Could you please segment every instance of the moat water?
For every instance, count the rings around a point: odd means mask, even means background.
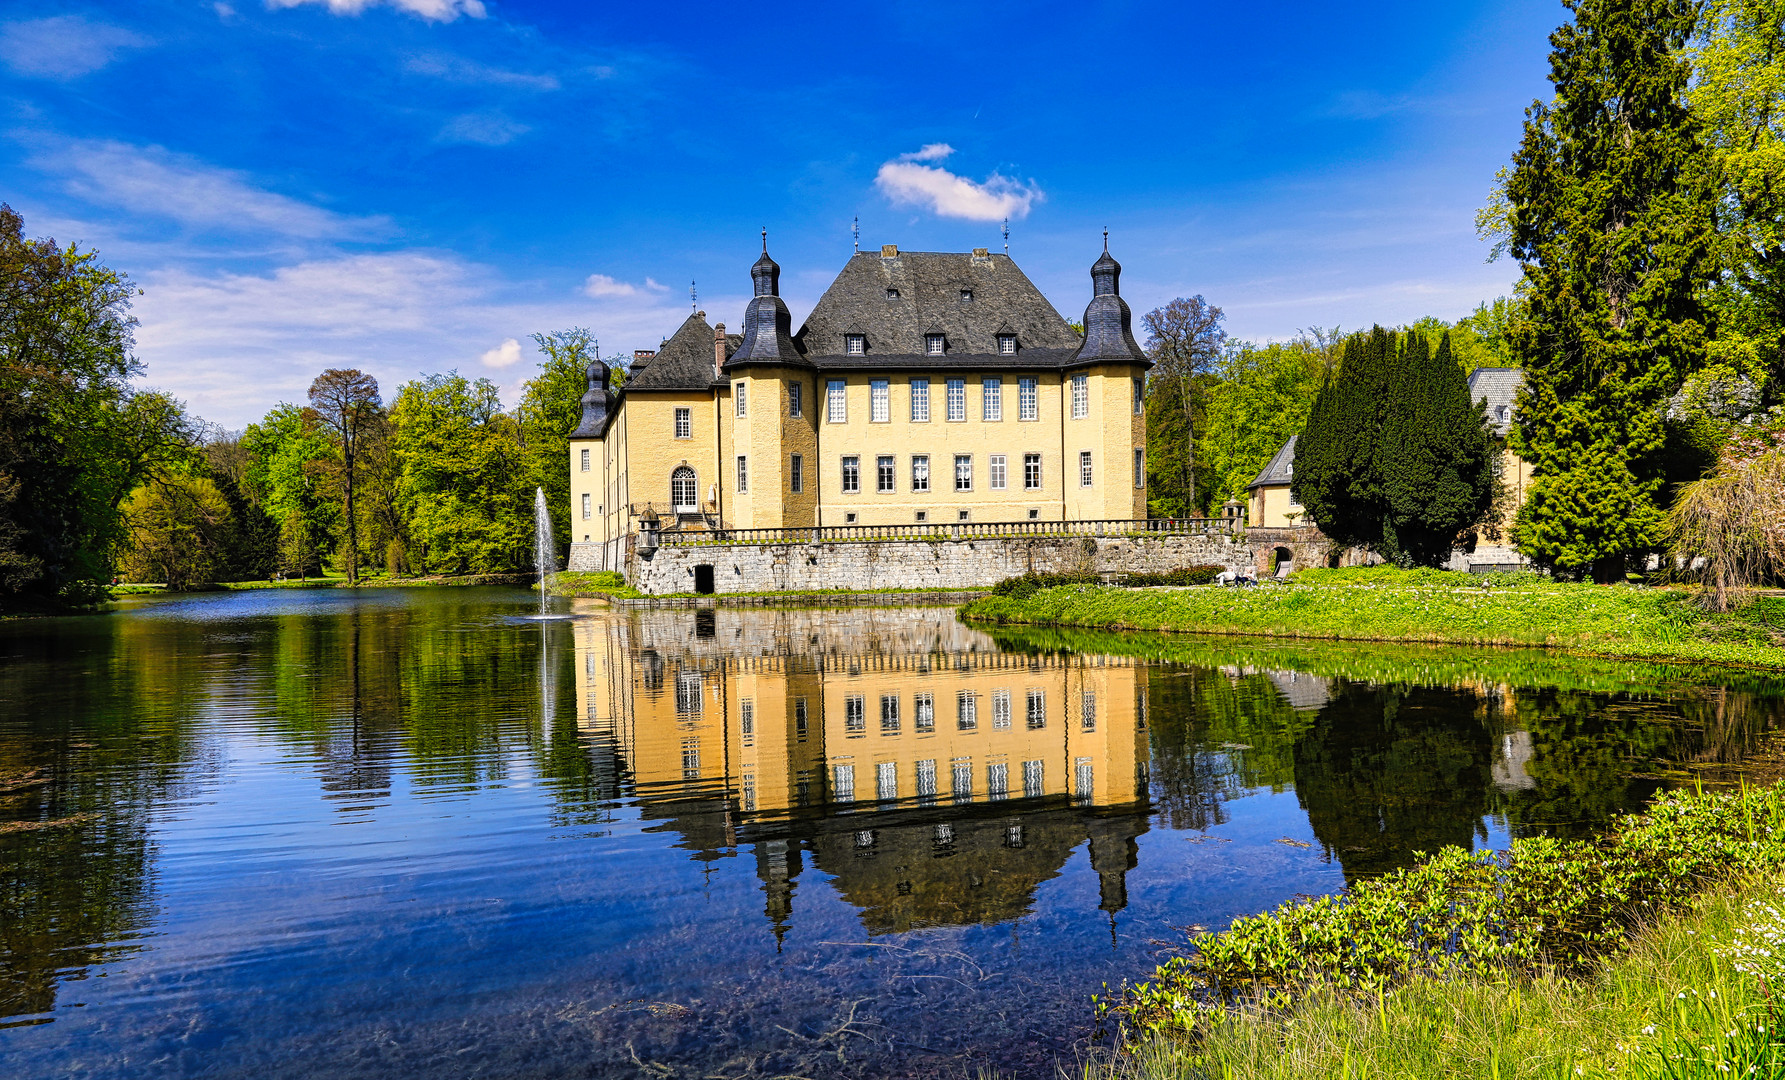
[[[1558,658],[1544,654],[1063,633],[993,634],[958,624],[951,609],[716,610],[565,608],[575,618],[542,623],[526,590],[284,591],[141,599],[103,616],[0,623],[0,1062],[7,1077],[973,1077],[980,1068],[1038,1077],[1100,1045],[1089,995],[1140,977],[1196,928],[1394,868],[1444,844],[1497,847],[1528,833],[1589,834],[1668,784],[1730,780],[1772,751],[1785,706],[1780,687],[1686,668]]]

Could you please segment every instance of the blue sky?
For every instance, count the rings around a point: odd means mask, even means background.
[[[1511,287],[1512,264],[1485,264],[1472,213],[1515,145],[1525,105],[1546,92],[1546,36],[1565,15],[1556,0],[1426,3],[603,4],[522,0],[138,0],[108,4],[0,2],[1,197],[23,213],[28,232],[93,246],[142,285],[138,341],[149,384],[174,391],[204,417],[235,427],[302,393],[320,368],[355,365],[375,373],[388,394],[417,373],[454,369],[493,378],[510,393],[533,369],[532,331],[588,325],[609,353],[655,346],[687,312],[690,280],[711,320],[738,324],[764,225],[797,322],[851,252],[851,220],[859,216],[862,246],[946,251],[1000,246],[999,220],[1011,217],[1011,253],[1069,319],[1082,312],[1105,225],[1136,315],[1175,296],[1201,294],[1225,308],[1232,333],[1257,340],[1292,336],[1298,328],[1458,316]]]

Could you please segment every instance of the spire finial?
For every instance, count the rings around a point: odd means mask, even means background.
[[[1108,252],[1108,241],[1109,231],[1107,225],[1103,230],[1103,250],[1106,255]]]
[[[762,242],[762,250],[765,255],[767,252],[766,240],[767,234],[766,226],[763,226],[761,230]]]
[[[853,218],[852,231],[854,239],[854,251],[859,254],[859,215]]]
[[[691,280],[689,294],[690,292],[691,310],[698,311],[698,306],[696,284],[694,280]]]
[[[1004,244],[1004,252],[1008,257],[1009,249],[1009,238],[1010,234],[1009,227],[1009,219],[1007,217],[1003,219],[1002,228],[1002,233]]]

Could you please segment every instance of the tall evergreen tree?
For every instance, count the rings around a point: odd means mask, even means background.
[[[1292,478],[1292,493],[1320,529],[1337,544],[1377,548],[1383,541],[1382,523],[1386,506],[1377,467],[1377,451],[1394,347],[1391,334],[1379,326],[1348,338],[1339,365],[1327,377],[1317,395],[1306,427],[1297,442]]]
[[[1603,580],[1616,575],[1626,554],[1659,544],[1665,523],[1658,499],[1662,483],[1663,402],[1704,355],[1707,330],[1697,288],[1712,274],[1713,196],[1707,152],[1683,100],[1689,69],[1680,52],[1694,25],[1694,5],[1686,0],[1566,0],[1576,20],[1551,34],[1554,101],[1533,103],[1506,187],[1512,253],[1522,264],[1529,317],[1514,328],[1511,346],[1524,372],[1512,445],[1533,467],[1533,484],[1519,517],[1517,540],[1525,555],[1565,573],[1592,571]]]
[[[1472,404],[1466,380],[1453,357],[1450,333],[1446,332],[1433,353],[1424,334],[1407,333],[1395,365],[1377,453],[1377,469],[1386,506],[1382,528],[1384,553],[1403,565],[1440,566],[1448,559],[1459,533],[1487,515],[1493,495],[1492,447],[1481,402]]]

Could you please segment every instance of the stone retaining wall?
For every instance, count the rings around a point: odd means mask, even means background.
[[[1028,572],[1059,573],[1163,572],[1199,565],[1217,565],[1236,570],[1258,570],[1260,549],[1242,536],[1167,534],[1129,537],[1007,537],[946,540],[852,541],[747,545],[664,546],[648,558],[631,556],[626,580],[638,591],[654,595],[695,592],[695,567],[712,565],[715,593],[852,589],[976,589]]]

